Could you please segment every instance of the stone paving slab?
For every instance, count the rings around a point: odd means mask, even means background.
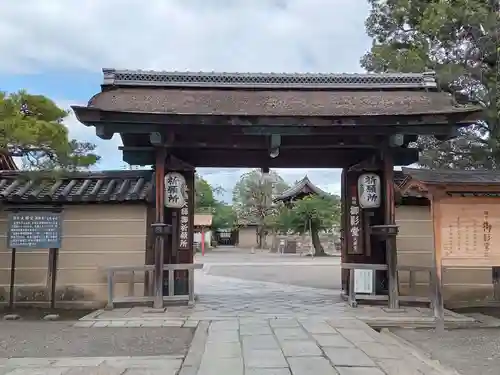
[[[240,375],[309,375],[313,374],[330,375],[438,375],[443,373],[422,361],[418,355],[412,354],[411,349],[403,347],[389,336],[375,331],[366,324],[354,318],[335,323],[341,326],[336,328],[333,320],[322,320],[316,317],[309,319],[235,319],[199,322],[189,352],[185,358],[181,355],[129,357],[39,358],[12,358],[0,360],[0,375],[182,375],[219,375],[223,374]],[[248,327],[265,327],[266,334],[262,334],[262,330],[252,333]]]
[[[183,356],[154,356],[138,357],[104,357],[100,358],[94,357],[49,358],[12,358],[2,361],[0,367],[0,374],[5,375],[132,375],[160,375],[176,375],[179,371],[183,360]]]
[[[314,317],[328,320],[336,328],[356,328],[342,325],[357,323],[347,322],[344,318],[356,318],[373,326],[404,326],[432,327],[434,323],[433,310],[428,308],[406,307],[397,311],[392,311],[380,306],[361,305],[356,308],[351,308],[341,299],[339,290],[322,289],[240,279],[209,275],[204,274],[202,270],[195,270],[195,290],[199,298],[195,306],[168,306],[164,312],[150,312],[148,308],[141,307],[129,308],[118,308],[111,310],[98,310],[82,318],[75,326],[87,328],[126,327],[187,327],[194,328],[202,320],[269,319],[283,318],[282,322],[272,323],[281,325],[294,324],[293,319],[310,319]],[[475,323],[475,318],[445,311],[445,323],[452,325],[465,325]],[[330,329],[324,324],[313,328],[315,334],[327,333]]]
[[[181,368],[179,375],[211,375],[228,373],[238,375],[309,375],[314,374],[339,375],[439,375],[434,368],[429,366],[408,350],[404,350],[382,334],[375,331],[366,324],[354,318],[349,323],[346,319],[340,323],[340,328],[332,326],[329,321],[316,318],[310,319],[266,319],[249,321],[248,319],[219,321],[208,322],[209,326],[204,329],[202,335],[199,327],[195,335],[198,340],[195,349],[198,355],[198,364],[191,361]],[[260,330],[252,334],[247,326],[266,327],[266,335]],[[200,350],[203,344],[205,349]]]

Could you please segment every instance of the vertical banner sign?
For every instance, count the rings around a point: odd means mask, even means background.
[[[489,256],[491,244],[491,236],[492,226],[489,220],[489,213],[488,211],[484,211],[483,228],[483,235],[484,257],[486,258],[490,257]]]
[[[187,196],[186,181],[183,175],[177,172],[170,172],[165,175],[165,206],[169,208],[182,208],[185,204],[187,200]]]
[[[374,173],[365,173],[360,175],[358,179],[359,207],[367,209],[372,208],[376,208],[380,207],[381,203],[381,183],[380,176]]]
[[[9,214],[8,241],[8,248],[25,249],[36,249],[61,248],[61,217],[59,213],[47,212],[34,212],[22,212]]]
[[[351,253],[355,254],[359,254],[359,248],[360,226],[360,210],[357,199],[356,194],[352,194],[351,199],[350,212],[350,228],[351,244],[352,250],[351,248]]]
[[[189,248],[189,204],[188,199],[186,199],[182,208],[181,207],[179,238],[179,249],[185,250]]]

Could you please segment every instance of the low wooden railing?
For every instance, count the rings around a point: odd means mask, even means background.
[[[376,295],[375,286],[376,271],[387,271],[388,269],[387,265],[383,264],[368,264],[346,263],[342,263],[342,269],[348,270],[348,289],[346,297],[348,302],[351,307],[357,307],[357,300],[367,300],[388,301],[388,295]],[[397,272],[409,272],[409,295],[404,296],[398,295],[398,301],[411,302],[428,303],[432,306],[436,279],[434,267],[398,265],[397,268]],[[355,294],[354,282],[355,269],[369,270],[373,270],[373,290],[371,294]],[[419,272],[429,273],[429,291],[428,296],[417,296],[415,292],[416,286],[416,274]]]
[[[144,272],[143,285],[146,280],[154,281],[154,265],[144,265],[142,266],[117,266],[107,268],[107,280],[108,296],[107,309],[112,309],[116,303],[133,303],[142,304],[154,301],[154,296],[150,295],[139,296],[135,296],[136,273]],[[186,302],[189,304],[194,304],[194,270],[203,268],[203,264],[164,264],[163,271],[168,271],[168,294],[163,296],[164,302]],[[188,271],[188,294],[175,295],[175,279],[174,275],[175,271]],[[114,289],[116,279],[115,277],[117,273],[127,273],[128,295],[119,297],[115,296]],[[147,288],[149,291],[153,288]]]

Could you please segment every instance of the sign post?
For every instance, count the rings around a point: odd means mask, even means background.
[[[13,308],[14,302],[16,250],[20,250],[49,249],[49,264],[47,276],[47,283],[46,287],[50,295],[50,302],[51,308],[55,308],[55,297],[58,251],[61,246],[61,239],[62,223],[60,213],[53,212],[31,211],[22,211],[9,214],[8,229],[8,247],[12,249],[9,306]]]
[[[14,297],[15,289],[14,291],[15,281],[15,277],[16,257],[16,248],[12,248],[11,259],[10,279],[9,294],[9,309],[12,309],[14,305]]]

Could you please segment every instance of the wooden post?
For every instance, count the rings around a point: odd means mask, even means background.
[[[347,235],[349,215],[348,216],[347,208],[348,204],[347,203],[348,196],[347,191],[347,169],[343,167],[341,174],[341,226],[340,231],[341,253],[341,264],[347,261],[347,245],[348,247],[347,239]],[[341,267],[341,288],[343,293],[348,293],[349,289],[348,285],[349,281],[348,271]]]
[[[445,328],[444,311],[444,307],[442,291],[442,277],[441,272],[442,268],[440,251],[441,249],[441,225],[439,208],[436,205],[434,194],[429,194],[428,197],[431,203],[431,215],[433,222],[434,251],[432,253],[433,257],[434,269],[431,275],[431,280],[433,292],[433,297],[432,302],[436,324],[436,332],[443,332]]]
[[[492,272],[493,292],[493,297],[495,301],[499,301],[500,299],[500,267],[496,266],[492,266]]]
[[[56,288],[58,260],[58,250],[60,249],[54,248],[49,248],[49,260],[47,276],[46,285],[46,289],[49,293],[50,308],[53,309],[55,308],[56,292]]]
[[[165,203],[164,205],[165,184],[164,180],[165,176],[165,170],[166,148],[161,146],[156,148],[155,179],[156,192],[155,209],[155,218],[156,224],[162,224],[165,222],[164,217]],[[164,254],[164,235],[156,235],[155,246],[155,271],[154,275],[155,279],[154,290],[154,308],[159,309],[163,309],[163,276]]]
[[[171,247],[171,255],[169,256],[171,264],[180,264],[179,257],[179,217],[177,209],[172,209],[172,229],[171,240],[172,238]],[[179,276],[179,271],[176,271],[174,269],[170,269],[167,271],[168,275],[168,290],[169,296],[175,296],[175,281],[176,283],[175,273],[177,272],[177,276]]]
[[[397,254],[396,235],[389,235],[386,240],[386,259],[388,268],[387,275],[388,273],[389,309],[399,309],[399,286],[397,268]],[[395,225],[395,205],[394,182],[394,173],[393,171],[394,165],[392,153],[391,153],[390,149],[382,153],[384,170],[385,189],[385,196],[384,219],[385,225]]]
[[[16,248],[12,248],[11,255],[10,279],[9,294],[9,309],[12,309],[14,306],[15,298],[14,300],[15,292],[15,279],[16,257]]]
[[[177,264],[180,263],[178,258],[179,250],[179,227],[178,223],[179,221],[179,217],[177,209],[172,209],[172,256],[170,257],[172,262]]]
[[[114,292],[113,283],[114,273],[113,269],[108,269],[107,281],[108,285],[107,284],[108,292],[108,302],[106,308],[106,310],[112,310],[114,307]]]
[[[205,235],[204,228],[202,225],[201,230],[201,244],[202,256],[206,255],[205,254]]]

